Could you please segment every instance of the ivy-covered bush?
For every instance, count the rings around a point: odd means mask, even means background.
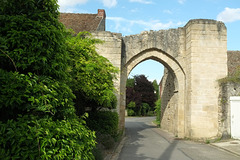
[[[31,159],[32,160],[40,160],[44,159],[48,160],[57,159],[57,160],[62,159],[67,159],[71,160],[75,159],[82,160],[87,160],[94,159],[92,151],[95,146],[95,137],[94,133],[89,131],[84,125],[84,121],[81,121],[77,119],[67,120],[58,120],[54,121],[49,118],[36,119],[35,116],[20,116],[15,120],[9,120],[5,123],[0,122],[0,159],[9,160],[16,159],[27,160]]]

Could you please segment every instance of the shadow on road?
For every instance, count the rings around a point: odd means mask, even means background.
[[[154,128],[158,128],[156,126],[149,124],[145,122],[138,121],[134,119],[131,119],[126,122],[126,134],[128,138],[128,139],[125,145],[121,151],[125,153],[124,154],[119,156],[119,160],[154,160],[159,159],[166,160],[171,159],[172,154],[178,142],[179,141],[174,141],[170,143],[165,139],[164,138],[160,139],[156,138],[155,134],[157,133],[153,132]],[[161,145],[158,144],[160,143]]]
[[[202,143],[192,142],[194,141],[179,140],[175,139],[174,135],[168,133],[158,128],[150,123],[155,119],[152,117],[136,117],[132,118],[126,118],[126,131],[127,139],[118,157],[118,160],[224,160],[228,159],[235,160],[239,160],[239,157],[232,154],[206,144]]]
[[[172,152],[173,152],[178,142],[177,141],[173,141],[173,143],[171,143],[168,147],[163,153],[160,158],[157,159],[161,160],[167,160],[171,159]]]

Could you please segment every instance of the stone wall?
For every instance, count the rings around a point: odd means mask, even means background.
[[[167,130],[172,132],[180,137],[184,137],[184,130],[185,122],[184,111],[185,95],[184,91],[185,87],[185,76],[184,69],[185,65],[184,58],[184,52],[185,38],[184,40],[185,33],[184,28],[180,28],[176,29],[165,30],[155,31],[146,31],[136,35],[127,36],[123,38],[123,46],[122,67],[121,71],[123,74],[121,76],[127,78],[132,69],[140,63],[146,60],[151,59],[155,60],[163,64],[176,78],[177,83],[179,84],[176,88],[178,94],[174,94],[174,96],[169,103],[174,108],[174,113],[169,113],[172,112],[172,107],[171,107],[171,111],[166,108],[165,114],[172,117],[164,123],[160,124]],[[125,84],[121,85],[125,88]],[[171,124],[171,126],[168,125]]]
[[[221,85],[221,90],[219,98],[220,107],[219,108],[219,136],[223,138],[230,138],[231,132],[231,115],[230,98],[232,96],[240,96],[240,84],[238,83],[229,82]]]
[[[93,36],[106,42],[97,46],[98,53],[109,59],[120,71],[118,75],[119,79],[114,82],[117,89],[116,94],[118,98],[118,106],[117,110],[120,117],[120,128],[124,129],[126,81],[128,76],[132,69],[140,63],[146,60],[151,59],[155,60],[163,64],[168,69],[168,74],[165,83],[163,96],[167,95],[165,100],[163,100],[164,106],[162,126],[176,135],[180,137],[186,137],[200,139],[217,137],[219,127],[218,118],[219,102],[218,104],[220,88],[216,80],[227,76],[227,34],[225,25],[221,22],[209,20],[196,19],[198,20],[191,20],[183,27],[175,29],[155,31],[145,31],[140,34],[123,37],[119,34],[108,32],[94,32]]]
[[[219,96],[219,114],[219,136],[221,136],[224,138],[229,138],[231,134],[231,114],[230,97],[233,96],[240,96],[240,83],[234,82],[227,82],[221,84],[221,88]],[[227,54],[228,60],[227,58],[228,70],[228,75],[233,77],[237,70],[236,69],[240,67],[240,51],[228,51]]]
[[[178,100],[177,89],[177,85],[173,84],[176,80],[175,74],[167,70],[167,68],[164,68],[164,75],[162,79],[162,85],[163,87],[161,93],[161,128],[177,135],[177,114],[178,104],[176,103]]]
[[[216,137],[218,133],[218,96],[220,89],[217,80],[226,76],[227,74],[227,33],[226,26],[221,22],[216,21],[212,20],[204,20],[200,19],[198,20],[189,21],[186,26],[186,62],[188,66],[186,70],[188,77],[186,82],[188,86],[186,91],[187,93],[187,105],[187,110],[189,110],[187,118],[189,118],[187,124],[188,124],[187,128],[191,128],[191,130],[187,130],[190,138],[197,138]]]

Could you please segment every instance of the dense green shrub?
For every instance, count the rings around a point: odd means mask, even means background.
[[[150,109],[150,107],[148,103],[142,103],[141,108],[141,114],[142,116],[146,116]]]
[[[87,124],[91,130],[93,130],[102,134],[109,134],[113,137],[116,138],[118,135],[118,113],[109,111],[100,111],[98,112],[91,113],[90,112],[89,117],[87,120]]]
[[[55,80],[50,77],[41,76],[37,76],[30,73],[25,75],[26,74],[20,74],[17,72],[8,72],[0,69],[0,88],[1,92],[0,97],[0,111],[1,115],[0,120],[4,121],[10,119],[15,119],[18,114],[32,114],[40,116],[51,116],[57,119],[63,119],[75,116],[75,110],[73,104],[73,100],[74,96],[70,88],[64,83]]]
[[[134,110],[131,109],[127,109],[127,115],[130,116],[134,116],[135,114]]]
[[[26,74],[30,72],[40,75],[52,76],[55,79],[65,79],[69,77],[66,71],[67,65],[68,55],[66,51],[65,39],[66,33],[63,25],[58,20],[59,13],[58,10],[58,6],[55,0],[8,0],[6,1],[1,1],[0,6],[0,25],[1,23],[0,32],[0,43],[2,47],[0,57],[0,68],[7,70],[16,70],[22,73]],[[13,61],[15,64],[16,68],[14,68]]]
[[[66,38],[69,36],[64,27],[58,20],[59,13],[56,0],[4,0],[0,2],[0,114],[0,159],[85,159],[83,160],[94,159],[92,152],[95,145],[95,138],[94,133],[85,127],[85,122],[77,117],[75,111],[73,104],[74,95],[69,85],[71,81],[71,73],[70,56],[67,49]]]
[[[136,109],[136,105],[134,101],[131,101],[131,102],[127,104],[127,112],[128,116],[135,116],[136,115],[135,111]]]
[[[54,121],[48,118],[37,119],[33,116],[19,116],[16,121],[12,120],[8,120],[7,123],[2,123],[0,120],[0,135],[0,159],[30,159],[34,160],[39,159],[69,159],[88,160],[93,159],[92,151],[95,146],[95,137],[94,133],[84,127],[84,122],[77,119],[65,120],[58,120]]]
[[[97,143],[103,145],[105,149],[110,149],[114,147],[115,143],[115,142],[117,139],[115,138],[118,138],[115,134],[114,137],[112,135],[108,134],[104,133],[106,134],[99,133],[99,131],[96,135],[97,139]]]
[[[95,137],[94,132],[86,128],[85,121],[77,117],[73,102],[75,97],[86,102],[93,101],[97,109],[103,107],[111,109],[116,107],[116,97],[114,94],[113,79],[115,78],[116,69],[106,58],[99,56],[95,50],[95,43],[100,41],[91,38],[89,34],[84,33],[74,37],[67,33],[65,28],[58,20],[59,15],[57,1],[55,0],[4,0],[0,2],[0,159],[79,159],[83,160],[94,159],[92,152],[95,146]],[[92,117],[92,125],[97,124],[95,127],[99,133],[108,134],[115,137],[118,133],[118,117],[117,113],[100,112]],[[103,126],[99,127],[100,122]]]
[[[100,148],[99,148],[97,144],[97,147],[93,149],[93,154],[95,158],[95,160],[104,160],[104,152],[103,154],[104,151]]]

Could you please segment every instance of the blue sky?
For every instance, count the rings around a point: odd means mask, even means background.
[[[113,32],[122,33],[123,36],[142,33],[142,31],[149,30],[157,30],[173,28],[182,27],[191,19],[212,19],[222,21],[225,23],[228,31],[228,50],[240,50],[240,0],[166,0],[97,0],[59,0],[60,12],[81,13],[92,13],[96,14],[98,9],[105,9],[107,17],[106,24],[106,30]],[[148,60],[137,65],[132,71],[130,75],[145,74],[150,81],[155,79],[160,80],[163,72],[163,66],[156,61]]]

